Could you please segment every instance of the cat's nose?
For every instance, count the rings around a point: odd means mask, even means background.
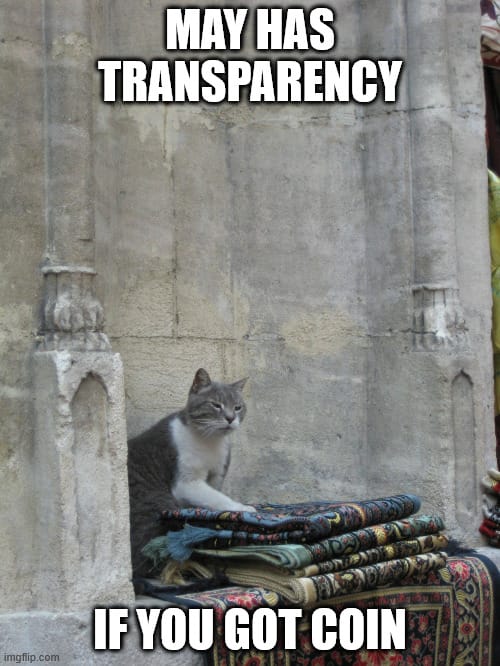
[[[227,422],[230,424],[234,421],[235,417],[236,416],[226,415],[225,417]]]

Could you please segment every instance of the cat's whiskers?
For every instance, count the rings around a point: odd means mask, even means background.
[[[221,430],[220,426],[212,419],[200,419],[196,421],[196,427],[202,436],[207,438],[212,436]]]

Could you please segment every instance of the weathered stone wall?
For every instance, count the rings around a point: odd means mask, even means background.
[[[237,439],[227,491],[246,502],[299,500],[315,497],[350,498],[408,491],[422,495],[425,509],[443,514],[452,533],[473,543],[480,517],[478,483],[484,468],[494,460],[487,207],[478,7],[469,2],[438,3],[431,0],[338,0],[336,57],[403,57],[406,63],[397,106],[380,105],[104,105],[99,101],[100,83],[93,64],[98,57],[163,57],[162,14],[166,3],[153,0],[24,3],[0,0],[1,150],[2,205],[0,226],[3,278],[0,284],[0,517],[2,525],[1,609],[20,613],[3,615],[2,650],[56,645],[62,652],[65,632],[76,640],[67,650],[68,663],[79,663],[88,650],[88,598],[110,599],[110,586],[128,601],[126,551],[119,549],[116,581],[99,570],[93,583],[93,546],[103,547],[108,568],[126,511],[121,363],[101,331],[99,297],[106,317],[106,334],[124,362],[127,430],[130,436],[183,404],[195,369],[203,365],[216,378],[236,379],[249,374],[247,419]],[[108,536],[101,529],[108,516],[94,500],[112,494],[119,518]],[[65,321],[66,295],[76,293],[77,318]],[[92,451],[105,451],[104,468],[95,468]],[[78,105],[79,85],[91,86],[95,89]],[[58,607],[82,609],[78,615],[48,613]],[[92,320],[90,328],[74,324],[82,312]],[[40,614],[29,616],[21,612],[38,606]],[[97,523],[88,522],[88,511],[96,511]],[[90,662],[109,657],[89,654]]]
[[[250,375],[247,392],[249,412],[234,453],[229,491],[249,500],[299,500],[311,496],[352,495],[353,488],[365,488],[366,364],[368,346],[365,292],[366,272],[362,111],[352,106],[187,105],[163,106],[97,104],[98,228],[97,259],[100,295],[105,306],[111,340],[125,362],[128,430],[133,435],[162,415],[183,405],[195,369],[204,365],[214,377],[234,378]],[[161,2],[135,6],[129,12],[101,14],[102,55],[162,57]],[[357,3],[343,2],[337,8],[341,55],[354,58],[360,41]],[[142,27],[138,41],[132,25]]]
[[[490,306],[483,98],[475,7],[467,3],[364,3],[363,40],[370,52],[406,53],[405,81],[396,112],[374,105],[365,110],[365,182],[367,258],[367,294],[371,340],[368,364],[367,426],[369,457],[369,489],[375,493],[411,487],[425,499],[425,508],[445,514],[448,527],[463,539],[474,540],[479,506],[478,481],[487,461],[494,463],[491,375]],[[379,23],[387,28],[382,34],[372,28]]]
[[[406,62],[397,105],[346,105],[96,105],[98,190],[97,265],[101,278],[98,285],[108,318],[108,331],[125,364],[128,430],[133,435],[167,412],[182,406],[194,369],[203,364],[214,376],[232,379],[249,374],[247,420],[238,439],[227,489],[246,501],[303,499],[312,496],[348,497],[410,490],[423,495],[427,509],[445,514],[450,527],[473,538],[478,507],[477,481],[487,457],[493,458],[489,329],[490,304],[482,89],[477,11],[467,3],[350,2],[336,2],[337,57],[403,57]],[[130,6],[128,12],[100,11],[100,56],[162,58],[161,2]]]
[[[0,238],[2,278],[0,284],[0,511],[2,551],[0,570],[1,607],[5,609],[30,606],[34,603],[33,590],[35,503],[33,485],[35,475],[33,441],[34,419],[31,367],[30,363],[41,300],[41,284],[39,268],[45,248],[43,108],[43,50],[41,9],[36,3],[20,3],[12,0],[0,3],[0,92],[1,124],[0,187],[2,202],[0,209]]]

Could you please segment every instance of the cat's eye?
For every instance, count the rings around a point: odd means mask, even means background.
[[[236,405],[234,408],[235,412],[237,412],[241,411],[242,407],[241,405]]]
[[[212,406],[218,411],[220,411],[222,409],[222,405],[221,404],[216,402],[211,402]]]

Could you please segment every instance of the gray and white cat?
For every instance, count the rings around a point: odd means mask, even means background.
[[[242,392],[246,379],[230,384],[213,382],[204,369],[199,369],[194,378],[185,408],[164,418],[145,432],[128,441],[128,467],[130,502],[132,561],[134,575],[145,575],[151,572],[151,564],[140,551],[149,540],[164,533],[158,517],[162,510],[191,506],[200,506],[214,510],[243,511],[255,511],[254,507],[237,502],[220,491],[229,465],[230,457],[230,444],[227,438],[242,422],[246,412]]]

